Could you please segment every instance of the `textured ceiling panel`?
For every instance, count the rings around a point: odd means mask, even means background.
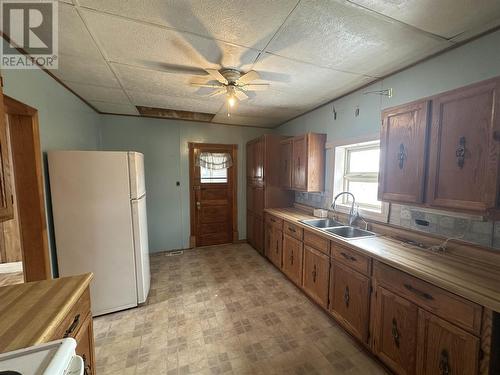
[[[125,104],[130,104],[130,102],[125,94],[122,89],[92,85],[79,83],[69,82],[63,82],[81,96],[85,99],[89,101],[100,101],[112,103]]]
[[[385,17],[375,15],[355,5],[329,0],[303,0],[284,26],[277,38],[270,45],[268,50],[282,56],[312,63],[318,65],[345,71],[376,76],[384,75],[400,67],[420,59],[448,45],[444,40],[435,38],[402,25],[395,21],[388,21]]]
[[[230,42],[244,46],[261,49],[266,45],[298,1],[298,0],[206,0],[150,0],[146,1],[126,0],[79,0],[80,4],[83,6],[153,23],[162,25],[184,31],[188,31],[212,38]]]
[[[120,114],[135,115],[140,115],[134,105],[128,104],[124,104],[112,103],[97,101],[90,101],[91,105],[101,112],[106,113]]]
[[[154,66],[168,70],[181,72],[186,71],[191,72],[194,68],[198,71],[202,68],[209,68],[232,67],[247,70],[258,55],[258,51],[220,42],[190,34],[173,31],[163,28],[90,11],[85,11],[84,16],[89,26],[95,35],[109,60],[126,63],[133,65]]]
[[[59,78],[64,81],[69,81],[77,83],[84,83],[100,86],[120,88],[119,83],[104,60],[84,57],[79,57],[71,55],[66,55],[60,54],[59,57],[58,69],[52,72]]]
[[[73,6],[65,3],[59,3],[59,51],[65,55],[82,56],[97,59],[102,59],[101,55],[97,47],[82,20]]]
[[[128,91],[134,105],[161,108],[196,112],[213,113],[217,113],[223,104],[223,99],[205,98],[191,98],[162,95],[157,95],[140,92],[134,92]]]
[[[193,80],[193,76],[186,74],[178,74],[151,70],[118,64],[111,64],[119,76],[123,86],[126,90],[144,92],[152,94],[176,96],[195,97],[198,88],[190,86],[190,82]]]
[[[496,20],[500,23],[500,1],[496,0],[424,0],[395,0],[391,1],[383,0],[353,0],[353,2],[428,32],[448,38],[451,38],[468,30]]]

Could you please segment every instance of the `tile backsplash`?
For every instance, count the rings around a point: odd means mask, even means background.
[[[389,219],[390,224],[414,230],[441,235],[447,237],[454,237],[463,236],[463,240],[493,248],[500,249],[500,221],[495,222],[491,221],[483,221],[478,217],[455,214],[450,214],[444,211],[433,210],[396,204],[392,204]],[[331,203],[331,199],[327,193],[308,193],[296,192],[295,197],[295,202],[319,208],[329,208]],[[419,225],[415,220],[422,220],[426,225]]]

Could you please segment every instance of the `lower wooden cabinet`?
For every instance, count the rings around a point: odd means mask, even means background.
[[[332,267],[330,293],[330,311],[351,333],[362,341],[366,343],[368,338],[369,322],[370,292],[370,279],[344,265],[334,262]]]
[[[377,287],[375,293],[374,311],[372,315],[373,345],[373,349],[376,355],[398,374],[415,374],[418,316],[418,307],[414,304],[381,287]]]
[[[420,375],[431,375],[438,374],[442,375],[463,374],[477,374],[478,370],[480,342],[478,338],[424,310],[419,310],[418,323],[417,373]]]
[[[306,245],[304,251],[304,255],[303,278],[302,285],[305,292],[319,304],[325,308],[328,308],[328,299],[329,295],[328,293],[330,273],[330,258],[321,252]]]
[[[283,271],[296,285],[301,285],[302,281],[303,257],[303,243],[287,234],[284,234],[283,239]]]
[[[263,230],[264,226],[263,219],[259,216],[255,214],[250,211],[247,211],[247,240],[249,244],[262,254],[264,253],[264,234]]]
[[[93,329],[92,318],[91,314],[88,314],[79,331],[74,338],[77,342],[76,353],[81,356],[84,362],[85,371],[84,374],[87,375],[95,375],[95,371],[94,366],[95,361],[93,349],[94,345],[93,338]]]
[[[265,255],[274,265],[280,269],[282,268],[282,249],[283,245],[282,232],[273,227],[267,226],[265,232]]]

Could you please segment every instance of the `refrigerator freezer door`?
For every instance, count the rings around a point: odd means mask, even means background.
[[[150,287],[150,268],[149,255],[148,234],[147,221],[146,196],[144,196],[140,199],[136,200],[132,200],[132,214],[134,233],[134,241],[136,265],[137,290],[138,294],[138,302],[143,303],[146,301]]]
[[[53,151],[48,153],[49,169],[58,266],[60,276],[78,275],[87,272],[94,272],[94,278],[91,284],[91,308],[94,316],[137,306],[137,296],[133,231],[130,198],[128,156],[126,152]]]
[[[134,152],[128,152],[129,158],[130,182],[130,187],[131,199],[138,199],[142,197],[146,192],[145,186],[144,163],[144,156],[142,153]]]

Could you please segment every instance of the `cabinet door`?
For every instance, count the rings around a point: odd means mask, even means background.
[[[11,180],[9,150],[9,146],[7,136],[7,118],[4,110],[3,101],[3,93],[0,87],[0,221],[6,221],[14,218],[13,205],[13,199],[11,191]]]
[[[86,375],[95,375],[95,360],[94,351],[93,332],[92,317],[90,313],[85,320],[75,338],[77,342],[76,353],[78,355],[84,360],[85,372]]]
[[[260,216],[254,215],[253,234],[254,242],[254,246],[257,251],[262,254],[264,253],[264,225],[263,220]]]
[[[261,217],[263,217],[264,213],[264,188],[262,187],[253,187],[253,205],[252,209],[255,214]]]
[[[254,148],[255,142],[251,142],[247,143],[246,150],[246,162],[247,178],[250,182],[254,177],[255,173],[254,168]]]
[[[376,355],[398,374],[415,374],[416,366],[416,362],[418,311],[417,306],[403,298],[396,295],[381,287],[377,287],[374,307],[375,309],[373,316],[373,348]]]
[[[305,246],[304,253],[303,281],[302,285],[305,292],[319,304],[324,308],[328,308],[328,297],[330,273],[330,258],[324,254],[308,246]]]
[[[479,363],[479,339],[457,327],[423,310],[419,310],[418,350],[417,359],[418,375],[431,375],[438,374],[442,375],[463,374],[472,375],[477,374]]]
[[[303,250],[303,246],[302,242],[284,233],[283,240],[283,272],[296,284],[301,286],[302,276]]]
[[[265,153],[264,144],[264,140],[261,136],[254,145],[253,155],[254,159],[253,166],[254,164],[254,176],[253,176],[256,181],[256,183],[260,184],[263,182],[264,174],[264,151]]]
[[[381,144],[378,199],[385,201],[393,201],[413,203],[422,203],[424,198],[426,158],[426,149],[428,122],[429,101],[424,101],[404,106],[382,112],[383,121],[381,132]]]
[[[292,185],[294,189],[299,190],[307,190],[307,134],[302,136],[296,137],[293,140],[292,153],[293,151],[293,162]]]
[[[292,189],[292,159],[293,155],[292,150],[292,142],[293,141],[289,140],[280,144],[280,184],[282,188],[288,189]]]
[[[264,238],[265,236],[264,243],[264,254],[270,261],[273,255],[272,253],[273,251],[273,243],[274,245],[273,238],[273,228],[270,226],[266,226],[264,230],[265,233]]]
[[[330,310],[343,324],[352,334],[364,342],[366,342],[368,337],[369,308],[370,300],[370,279],[363,275],[345,266],[335,262],[332,266],[332,271],[330,291],[331,295],[331,303]]]
[[[267,257],[277,268],[282,269],[282,253],[283,243],[282,232],[275,229],[276,228],[269,228],[268,247],[268,252]]]
[[[471,86],[444,94],[436,98],[433,102],[433,118],[429,160],[429,169],[428,202],[434,206],[470,210],[483,211],[496,206],[498,182],[499,142],[495,138],[495,132],[500,131],[500,93],[498,89],[498,80]]]

